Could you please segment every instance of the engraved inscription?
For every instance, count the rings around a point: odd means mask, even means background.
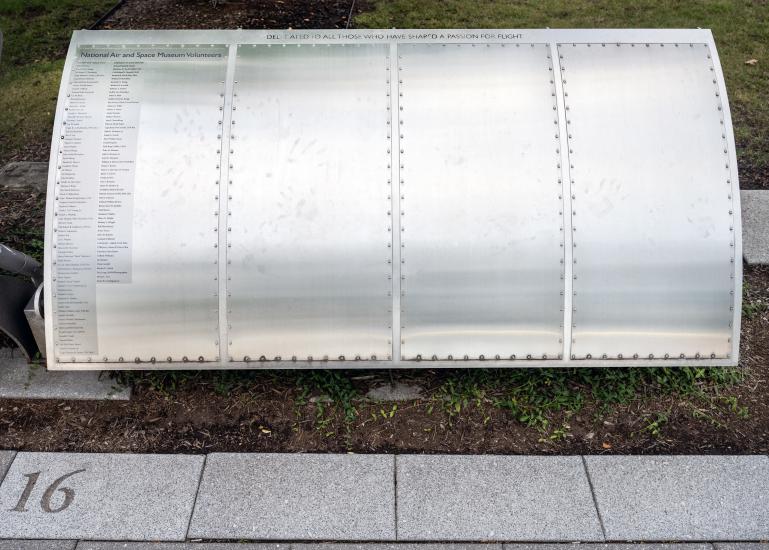
[[[55,480],[47,487],[42,496],[40,502],[41,509],[47,513],[58,513],[68,508],[72,503],[75,497],[75,490],[69,487],[61,487],[62,483],[69,478],[77,474],[85,472],[85,469],[81,469],[64,474]],[[16,506],[10,511],[21,512],[26,512],[29,499],[37,483],[41,472],[35,472],[23,475],[28,480]],[[52,505],[53,497],[57,492],[61,492],[64,496],[61,503],[57,505]]]

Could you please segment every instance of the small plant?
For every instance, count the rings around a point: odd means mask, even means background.
[[[664,426],[669,421],[669,411],[667,412],[658,412],[653,415],[648,416],[644,419],[645,423],[644,431],[649,433],[655,437],[659,437]]]
[[[326,399],[331,406],[341,409],[344,415],[345,422],[350,423],[359,415],[353,401],[360,396],[346,372],[335,370],[308,370],[300,372],[296,383],[302,394],[306,397],[315,393]],[[325,419],[327,410],[322,398],[315,402],[317,419]]]
[[[743,295],[742,310],[743,316],[748,319],[752,319],[762,314],[769,312],[769,301],[760,295],[756,296],[751,285],[747,282],[743,282]]]

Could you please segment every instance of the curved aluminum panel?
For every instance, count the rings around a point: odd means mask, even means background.
[[[47,363],[51,369],[251,368],[262,359],[268,368],[348,368],[358,356],[372,366],[411,367],[733,365],[738,364],[741,299],[741,226],[734,140],[722,72],[711,33],[700,29],[500,29],[357,30],[77,31],[66,59],[54,126],[46,212],[45,295]]]
[[[230,181],[229,268],[230,356],[236,360],[315,359],[390,359],[391,337],[389,106],[389,49],[381,45],[268,46],[259,45],[239,47],[235,75]]]
[[[402,355],[404,359],[428,359],[561,358],[562,348],[563,258],[563,229],[558,121],[550,50],[548,44],[425,44],[399,45],[398,66],[400,82],[401,183],[402,287]]]
[[[69,78],[61,123],[55,187],[52,276],[53,283],[54,353],[49,355],[62,362],[217,361],[217,272],[216,225],[221,110],[224,100],[224,79],[227,63],[227,46],[158,47],[125,45],[114,47],[80,47]]]
[[[735,226],[732,193],[732,168],[721,100],[710,48],[704,43],[572,44],[559,44],[567,119],[572,196],[573,266],[573,320],[572,353],[576,358],[728,358],[732,351],[732,322],[734,302]]]

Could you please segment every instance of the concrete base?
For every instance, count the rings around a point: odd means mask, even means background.
[[[0,349],[0,398],[13,399],[66,399],[89,400],[130,400],[131,388],[120,385],[106,374],[96,371],[68,371],[50,372],[43,364],[28,363],[18,349]]]

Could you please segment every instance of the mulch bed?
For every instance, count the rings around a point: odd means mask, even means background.
[[[344,28],[348,26],[348,17],[364,11],[365,2],[358,0],[232,0],[225,1],[198,0],[130,0],[99,26],[103,29],[230,29],[234,28],[259,29]]]

